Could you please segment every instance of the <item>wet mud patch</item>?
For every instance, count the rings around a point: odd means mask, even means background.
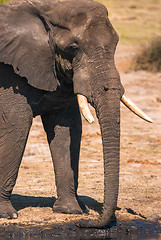
[[[64,239],[68,240],[77,239],[81,240],[86,239],[92,239],[90,240],[99,239],[121,239],[119,240],[126,239],[135,239],[139,240],[148,239],[160,239],[161,235],[161,226],[157,219],[151,222],[149,221],[138,220],[129,222],[118,221],[117,225],[113,227],[105,229],[94,229],[90,228],[90,229],[79,228],[74,224],[76,223],[54,224],[41,226],[37,222],[35,227],[33,223],[33,225],[16,224],[4,224],[0,226],[0,240],[9,239],[28,239],[32,240],[39,239],[44,239],[48,240],[53,239]]]

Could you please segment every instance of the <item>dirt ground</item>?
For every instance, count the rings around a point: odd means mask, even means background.
[[[119,45],[116,55],[116,63],[120,71],[122,82],[129,97],[144,111],[154,120],[153,124],[148,123],[140,119],[122,105],[121,106],[121,151],[120,174],[120,185],[118,203],[118,208],[116,212],[117,219],[121,222],[133,222],[134,225],[141,226],[146,223],[152,223],[153,226],[161,224],[161,126],[160,122],[161,106],[161,73],[150,73],[143,71],[136,72],[126,70],[132,56],[137,49],[130,46],[123,46]],[[13,204],[18,211],[19,215],[18,219],[14,220],[6,220],[0,219],[1,226],[6,227],[20,226],[29,227],[37,226],[41,228],[54,224],[63,224],[75,221],[81,218],[94,218],[100,215],[102,209],[103,195],[103,163],[101,139],[99,127],[97,120],[91,125],[87,123],[83,120],[83,132],[80,158],[79,181],[79,188],[78,193],[81,200],[85,203],[89,210],[89,214],[77,215],[56,214],[52,212],[52,206],[56,197],[56,190],[52,162],[46,138],[40,118],[37,116],[34,120],[19,173],[18,180],[13,192],[12,199]],[[157,239],[161,239],[161,233],[157,228],[156,233]]]

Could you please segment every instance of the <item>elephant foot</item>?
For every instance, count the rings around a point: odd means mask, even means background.
[[[66,199],[66,201],[64,201],[57,199],[53,207],[53,212],[59,213],[70,214],[82,214],[83,212],[76,199],[72,200],[71,199],[68,203]]]
[[[17,212],[13,207],[10,201],[9,200],[7,201],[0,201],[0,218],[14,219],[18,218],[18,214]]]

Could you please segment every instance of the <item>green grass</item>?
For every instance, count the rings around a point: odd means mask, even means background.
[[[109,13],[109,17],[114,27],[118,33],[120,37],[120,42],[124,44],[128,44],[133,45],[146,43],[146,42],[151,40],[154,36],[156,37],[160,35],[161,37],[161,0],[138,0],[140,1],[132,0],[123,0],[125,1],[117,0],[96,0],[103,4],[107,7]]]
[[[0,4],[4,3],[10,0],[0,0]]]

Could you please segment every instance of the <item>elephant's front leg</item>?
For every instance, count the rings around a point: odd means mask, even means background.
[[[78,177],[78,164],[79,158],[80,146],[82,127],[81,119],[78,105],[76,99],[74,104],[70,107],[60,112],[54,113],[56,114],[51,113],[42,117],[44,128],[47,134],[49,144],[54,166],[55,175],[57,191],[57,199],[53,207],[53,211],[56,212],[75,214],[79,214],[83,212],[82,211],[78,203],[77,197]]]
[[[28,133],[32,123],[32,112],[30,107],[27,103],[25,97],[20,94],[16,94],[10,89],[4,90],[2,87],[0,90],[0,218],[17,218],[18,215],[16,210],[13,207],[10,201],[10,197],[17,178],[19,168],[25,147],[27,141]]]

